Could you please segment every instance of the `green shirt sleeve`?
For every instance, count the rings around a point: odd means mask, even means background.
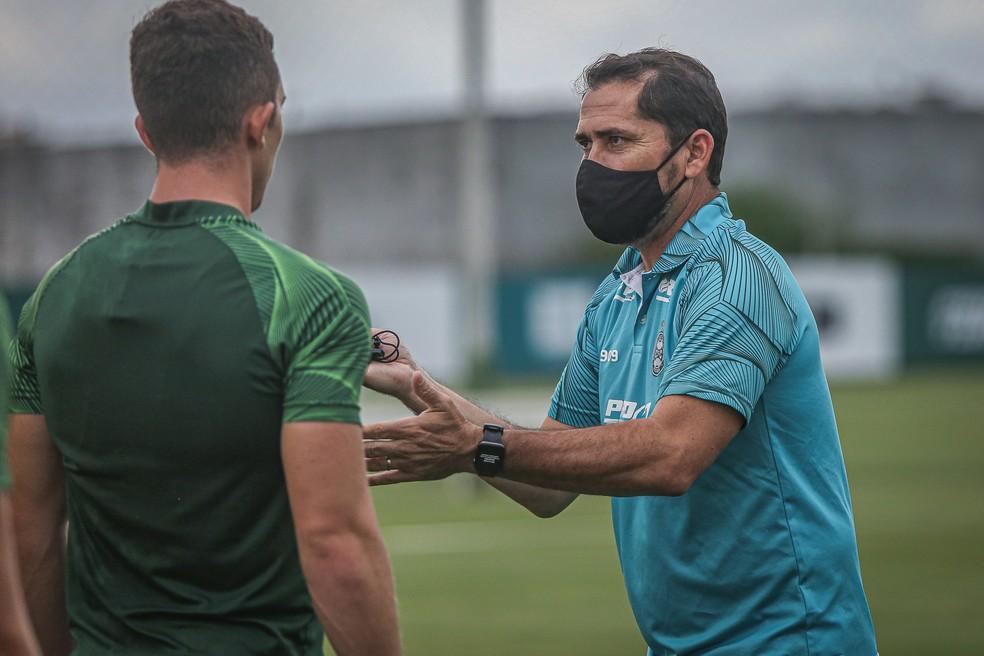
[[[288,318],[296,328],[285,332],[296,336],[296,342],[289,345],[287,367],[284,384],[284,422],[329,421],[348,423],[361,423],[359,398],[367,366],[370,358],[371,340],[368,309],[362,292],[351,280],[339,274],[326,270],[318,273],[323,278],[320,285],[309,285],[316,300],[303,304],[301,309]]]
[[[249,282],[270,350],[280,370],[283,395],[283,422],[324,421],[361,424],[359,398],[371,351],[370,325],[367,306],[361,290],[350,279],[302,253],[266,237],[254,226],[212,223],[202,226],[233,250]]]
[[[9,359],[6,355],[8,346],[12,346],[9,317],[6,299],[0,294],[0,344],[3,348],[0,360],[0,492],[10,486],[10,478],[6,460],[7,418],[9,399],[10,375],[10,364]]]
[[[43,411],[35,361],[32,335],[37,304],[41,293],[40,285],[22,309],[15,338],[9,340],[10,388],[9,412],[13,413],[34,414],[42,414]]]

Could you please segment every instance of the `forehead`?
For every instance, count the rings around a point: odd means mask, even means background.
[[[628,129],[662,130],[661,124],[640,115],[638,111],[638,97],[645,80],[610,81],[595,89],[589,90],[584,96],[581,103],[579,121],[577,131],[585,133],[622,127]]]

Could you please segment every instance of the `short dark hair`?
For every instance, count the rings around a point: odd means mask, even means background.
[[[661,123],[667,128],[672,144],[676,145],[697,129],[706,129],[714,138],[714,148],[708,166],[708,176],[712,184],[719,185],[728,128],[725,106],[712,73],[697,59],[671,50],[656,48],[646,48],[626,55],[606,54],[584,69],[577,85],[578,91],[583,95],[610,82],[647,79],[638,96],[638,111],[642,116]]]
[[[170,0],[148,12],[133,30],[130,42],[131,81],[135,103],[159,159],[173,163],[220,152],[238,137],[244,112],[252,105],[275,100],[281,76],[273,56],[273,36],[257,18],[224,0]]]

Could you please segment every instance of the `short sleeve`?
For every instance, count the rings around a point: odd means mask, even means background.
[[[694,269],[681,294],[687,300],[677,319],[677,343],[663,376],[658,396],[685,395],[726,405],[736,410],[748,421],[765,388],[792,350],[795,339],[795,316],[783,298],[770,270],[751,253],[730,264],[738,270],[726,270],[725,263],[715,261]]]
[[[599,391],[598,354],[595,341],[589,329],[589,312],[586,312],[579,326],[575,343],[569,360],[562,373],[553,395],[548,413],[550,417],[563,424],[574,427],[594,426],[599,424]]]
[[[41,293],[40,285],[22,309],[16,333],[13,339],[9,341],[10,387],[9,409],[11,413],[24,414],[43,414],[43,408],[34,354],[33,332],[38,301]]]
[[[360,393],[370,356],[371,342],[369,315],[365,299],[357,285],[346,277],[324,270],[323,284],[312,285],[314,301],[299,305],[295,315],[287,319],[295,324],[296,329],[290,331],[297,340],[290,345],[284,383],[283,422],[323,421],[360,424]]]

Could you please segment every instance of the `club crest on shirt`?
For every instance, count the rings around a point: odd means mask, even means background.
[[[657,336],[652,359],[652,372],[654,376],[659,376],[663,369],[664,365],[664,347],[665,343],[664,328],[665,323],[661,323],[659,332]]]

